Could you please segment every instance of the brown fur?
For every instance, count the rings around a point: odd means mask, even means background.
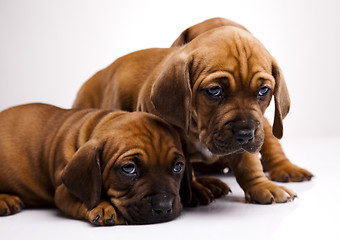
[[[284,202],[294,198],[295,193],[268,180],[264,174],[260,160],[255,153],[259,152],[265,140],[264,136],[270,126],[264,119],[263,115],[273,95],[275,102],[275,114],[273,132],[279,139],[283,133],[282,121],[288,112],[290,104],[288,92],[282,73],[275,60],[258,40],[253,37],[249,32],[238,26],[220,26],[222,21],[217,21],[217,26],[208,31],[209,27],[204,26],[202,35],[196,24],[196,34],[190,34],[190,29],[185,31],[185,36],[191,36],[186,44],[185,37],[177,39],[183,46],[164,49],[149,49],[136,52],[120,58],[107,68],[97,73],[83,85],[78,94],[74,104],[75,108],[89,107],[114,108],[132,111],[145,111],[161,116],[181,130],[183,138],[187,133],[187,152],[191,162],[201,162],[205,164],[218,163],[225,166],[227,163],[232,169],[238,182],[245,192],[248,201],[261,203]],[[228,186],[217,184],[212,180],[193,178],[193,199],[198,195],[198,203],[209,203],[213,198],[229,191]],[[222,93],[216,97],[209,95],[208,90],[219,87]],[[251,139],[241,143],[237,136],[245,137],[250,132],[254,134]],[[258,93],[262,87],[269,87],[269,92],[261,98]],[[269,166],[267,157],[272,155],[263,153],[263,162]],[[291,164],[287,159],[284,164]],[[278,144],[270,139],[271,143]]]
[[[264,142],[261,151],[262,158],[260,158],[265,169],[269,173],[269,177],[273,180],[281,182],[295,182],[299,181],[310,180],[312,176],[310,172],[291,163],[285,155],[277,138],[282,138],[283,132],[282,127],[273,129],[267,120],[264,118],[263,126],[264,132]],[[212,18],[195,25],[183,31],[173,44],[172,47],[178,47],[186,44],[201,34],[218,27],[227,26],[233,26],[248,31],[245,27],[228,19],[220,18]],[[202,172],[221,171],[225,168],[226,165],[220,162],[209,165],[203,164],[199,164],[195,165],[196,169]],[[281,97],[281,101],[289,100],[288,91],[285,97]],[[273,75],[282,75],[281,71],[274,71]],[[276,113],[275,118],[279,118],[280,114]],[[289,105],[289,102],[280,104],[284,104]],[[272,70],[280,69],[277,67]],[[275,99],[276,101],[280,101],[279,99]],[[278,137],[274,137],[274,135]]]
[[[160,222],[170,220],[178,216],[182,208],[179,195],[180,185],[184,170],[184,158],[178,133],[164,121],[154,115],[143,113],[114,112],[107,110],[65,110],[53,106],[41,104],[31,104],[11,108],[0,113],[0,215],[9,215],[20,211],[24,205],[28,207],[56,206],[68,215],[74,218],[87,220],[96,225],[139,224]],[[136,171],[129,174],[123,171],[123,167],[131,168],[136,166]],[[179,167],[178,171],[174,171],[175,166]]]

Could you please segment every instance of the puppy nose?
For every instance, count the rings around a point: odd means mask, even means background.
[[[163,216],[168,214],[172,212],[173,203],[173,199],[170,199],[169,197],[162,195],[164,196],[158,196],[153,198],[151,204],[152,204],[152,208],[155,214],[161,216]]]
[[[240,129],[236,131],[234,131],[234,136],[237,142],[241,145],[246,144],[252,141],[254,137],[255,131],[256,130],[250,129]]]

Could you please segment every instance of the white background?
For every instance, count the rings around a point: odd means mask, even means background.
[[[182,31],[192,25],[212,17],[225,17],[242,24],[254,34],[277,60],[283,70],[292,100],[291,110],[285,121],[284,148],[292,161],[312,171],[317,176],[310,183],[285,184],[296,191],[300,198],[292,203],[262,206],[243,203],[243,194],[232,177],[221,178],[232,186],[233,195],[204,208],[185,210],[179,219],[163,224],[133,227],[91,228],[88,223],[68,219],[53,210],[28,210],[14,216],[0,218],[0,233],[8,239],[17,239],[30,236],[35,239],[58,239],[70,237],[74,239],[86,238],[117,239],[128,239],[134,235],[141,238],[158,239],[173,239],[183,235],[200,239],[244,239],[299,239],[339,239],[339,211],[338,202],[340,197],[338,191],[340,180],[337,170],[340,166],[338,153],[340,133],[339,91],[340,87],[340,2],[335,0],[281,0],[249,0],[161,1],[123,0],[119,1],[57,0],[0,0],[0,110],[16,105],[32,102],[43,102],[66,108],[70,108],[80,86],[97,71],[107,66],[118,57],[137,50],[154,47],[169,47]],[[268,117],[273,118],[269,110]]]
[[[77,92],[81,85],[97,71],[107,66],[118,57],[137,50],[154,47],[169,47],[182,31],[192,25],[212,17],[223,17],[231,19],[244,25],[260,40],[277,60],[285,75],[292,101],[291,111],[285,121],[285,138],[333,137],[340,136],[339,90],[340,86],[339,72],[340,66],[340,2],[335,0],[294,0],[276,1],[268,0],[230,1],[226,0],[186,1],[182,0],[162,1],[123,0],[119,1],[60,0],[56,1],[48,0],[0,0],[0,110],[14,105],[32,102],[44,102],[67,108],[71,106]]]

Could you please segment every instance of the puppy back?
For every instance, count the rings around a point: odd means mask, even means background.
[[[26,206],[37,207],[45,205],[50,206],[55,204],[53,198],[56,185],[61,183],[60,176],[60,172],[67,162],[73,155],[77,149],[77,146],[86,140],[79,141],[80,136],[86,138],[90,134],[92,125],[96,123],[96,119],[99,118],[107,112],[106,110],[95,110],[91,109],[79,110],[67,110],[49,105],[36,103],[13,107],[0,113],[0,192],[11,193],[20,196],[24,202]],[[79,131],[83,131],[82,135]]]

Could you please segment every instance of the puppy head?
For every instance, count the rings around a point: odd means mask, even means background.
[[[186,130],[191,129],[190,133],[197,136],[202,144],[215,154],[227,154],[241,152],[245,150],[254,153],[260,150],[264,136],[262,124],[264,111],[268,106],[273,94],[275,101],[275,112],[273,132],[276,137],[281,138],[283,133],[282,120],[288,112],[290,103],[287,88],[280,69],[273,58],[258,40],[253,37],[250,33],[239,28],[231,27],[220,27],[202,34],[177,51],[174,55],[170,57],[159,77],[155,82],[151,94],[151,99],[157,111],[164,117],[174,124],[180,126]],[[188,99],[187,103],[180,104],[181,99]],[[158,100],[162,96],[167,96],[166,99]],[[177,95],[186,94],[185,98]]]
[[[175,40],[171,47],[178,47],[187,44],[199,35],[212,29],[217,28],[223,26],[232,26],[240,28],[244,30],[248,31],[245,27],[228,19],[217,17],[218,18],[213,18],[209,19],[197,24],[190,27],[181,33],[179,37]]]
[[[63,171],[62,179],[67,188],[76,196],[84,202],[90,210],[97,205],[100,199],[108,199],[123,216],[129,224],[146,224],[172,220],[180,214],[182,207],[179,192],[185,168],[185,162],[181,146],[181,141],[175,130],[159,118],[146,113],[125,113],[115,117],[108,116],[95,127],[90,140],[79,149]]]

